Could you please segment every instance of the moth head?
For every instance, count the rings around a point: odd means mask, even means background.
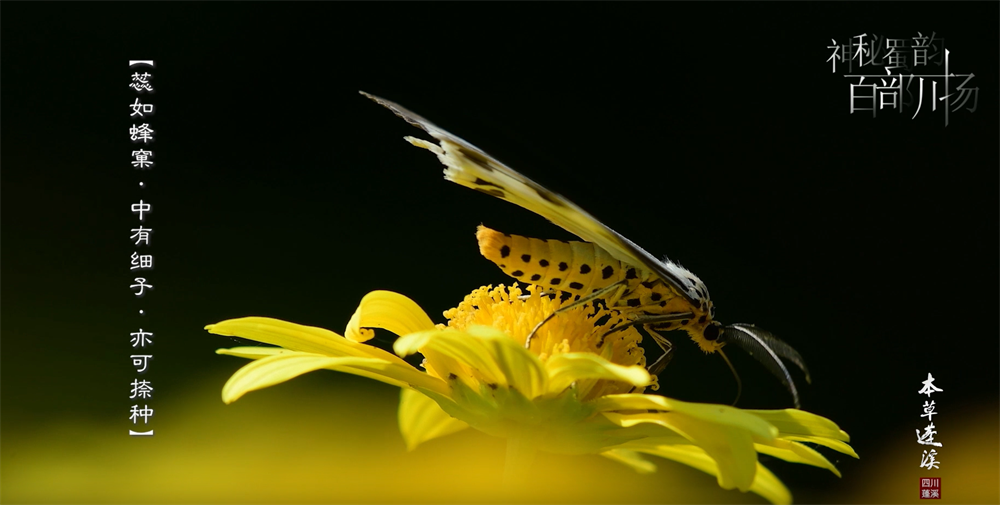
[[[766,331],[749,324],[738,323],[726,326],[720,325],[709,333],[711,326],[705,329],[705,339],[715,335],[715,340],[724,345],[733,344],[752,356],[780,380],[793,397],[795,408],[800,408],[799,396],[794,382],[782,359],[786,359],[796,365],[805,375],[806,383],[811,382],[808,370],[801,356],[788,344]]]
[[[703,331],[703,336],[706,340],[714,342],[718,340],[723,330],[722,324],[716,321],[712,321]]]
[[[682,321],[682,328],[690,337],[695,344],[706,354],[711,354],[721,350],[724,344],[719,339],[720,332],[722,328],[719,323],[708,319],[707,315],[703,315],[698,319],[690,321]]]

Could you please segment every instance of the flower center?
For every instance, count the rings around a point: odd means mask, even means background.
[[[582,352],[594,353],[618,365],[629,366],[636,365],[645,367],[646,361],[641,344],[641,334],[633,327],[611,332],[626,321],[619,311],[606,309],[603,303],[588,303],[559,314],[547,321],[533,336],[529,350],[543,361],[560,354]],[[543,288],[531,284],[523,291],[515,282],[514,286],[480,287],[468,295],[457,307],[444,312],[449,327],[461,331],[472,325],[490,326],[502,331],[522,345],[536,325],[559,308],[573,301],[562,302],[558,296],[543,295]],[[628,392],[630,386],[619,392]]]

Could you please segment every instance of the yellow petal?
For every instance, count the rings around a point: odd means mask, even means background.
[[[712,475],[718,476],[718,464],[701,447],[689,445],[663,445],[635,450],[677,461]],[[783,505],[790,504],[792,498],[789,491],[777,477],[761,464],[757,462],[753,484],[749,487],[749,491],[757,494],[777,505]]]
[[[693,403],[685,402],[656,395],[640,394],[622,394],[620,395],[608,395],[597,399],[592,402],[596,409],[603,412],[640,410],[638,411],[655,410],[679,413],[697,419],[714,424],[739,428],[747,431],[754,436],[767,440],[772,440],[779,434],[779,430],[757,415],[751,415],[747,413],[756,411],[746,411],[725,405]]]
[[[654,463],[644,458],[641,453],[627,449],[614,449],[601,453],[601,455],[608,458],[628,465],[641,474],[647,474],[654,473],[657,468]]]
[[[850,438],[847,433],[841,430],[835,423],[821,416],[797,409],[785,409],[783,410],[744,410],[743,412],[754,415],[763,419],[774,426],[784,435],[818,436],[849,442]]]
[[[507,386],[515,389],[529,399],[546,392],[547,374],[539,359],[504,333],[494,328],[472,325],[464,331],[449,329],[425,331],[400,337],[394,344],[394,349],[401,357],[420,351],[430,360],[437,354],[466,365],[482,376],[484,381],[495,386]],[[454,366],[445,366],[435,362],[434,367],[439,373],[452,373],[461,376],[464,372]]]
[[[246,358],[255,359],[290,352],[296,352],[279,347],[244,346],[227,349],[218,349],[215,353],[222,355],[228,355]]]
[[[718,464],[717,476],[720,487],[727,489],[737,488],[743,491],[748,491],[753,482],[756,469],[757,456],[752,437],[747,430],[737,427],[707,422],[678,412],[625,414],[607,412],[603,414],[611,421],[624,427],[634,426],[641,423],[656,423],[671,429],[705,450]],[[633,443],[640,444],[642,440]]]
[[[346,338],[352,341],[361,342],[369,340],[374,334],[370,331],[363,331],[364,328],[382,328],[400,336],[416,332],[433,329],[435,326],[429,317],[414,301],[403,295],[394,292],[377,290],[369,293],[363,297],[347,326],[345,333]]]
[[[447,435],[468,428],[468,424],[449,415],[433,400],[418,391],[410,389],[402,389],[398,417],[400,429],[408,450],[413,450],[420,444],[429,440]]]
[[[826,468],[839,477],[841,477],[839,470],[828,460],[818,452],[804,445],[791,441],[777,439],[767,444],[755,444],[755,447],[758,452],[782,459],[789,462],[805,464],[822,468]]]
[[[255,360],[237,371],[224,386],[222,393],[224,403],[231,403],[248,392],[278,384],[308,372],[320,369],[330,369],[367,377],[400,387],[417,386],[446,393],[450,390],[443,382],[411,367],[407,363],[402,366],[375,358],[351,357],[332,357],[310,353],[288,352]]]
[[[812,443],[826,447],[851,456],[858,459],[859,457],[852,447],[845,443],[844,442],[823,437],[809,436],[787,435],[782,435],[782,438],[795,441]]]
[[[545,367],[549,375],[549,392],[555,393],[561,391],[580,379],[605,379],[625,382],[640,387],[648,385],[651,380],[649,373],[642,366],[624,366],[615,364],[597,355],[590,353],[566,353],[551,357],[545,362]]]
[[[576,381],[576,385],[578,392],[578,396],[582,399],[591,399],[602,395],[603,391],[594,391],[594,387],[602,380],[598,379],[591,379],[585,378]],[[613,357],[615,349],[613,345],[602,345],[599,356],[609,362]],[[549,368],[549,362],[546,360],[546,367]],[[553,372],[549,369],[550,378]],[[643,391],[636,391],[640,393]]]
[[[776,505],[784,505],[792,503],[792,497],[790,492],[781,481],[767,468],[758,462],[755,480],[753,485],[751,486],[750,491],[763,497]]]
[[[393,346],[395,352],[402,357],[420,352],[432,363],[435,371],[443,376],[453,374],[463,379],[470,373],[466,370],[470,367],[478,373],[482,381],[498,385],[507,385],[507,379],[481,340],[454,329],[447,328],[430,330],[407,334],[397,339]]]
[[[406,362],[393,354],[371,346],[350,341],[331,331],[322,328],[306,326],[271,318],[257,317],[247,317],[223,321],[204,328],[212,333],[227,336],[233,336],[279,346],[290,350],[332,356],[373,357],[398,364],[409,366]]]
[[[525,397],[530,399],[547,392],[548,375],[537,356],[512,339],[506,334],[494,328],[484,326],[472,325],[466,331],[469,335],[479,338],[486,346],[491,356],[506,377],[508,385],[522,393]]]

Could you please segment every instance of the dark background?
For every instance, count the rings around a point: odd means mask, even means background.
[[[522,209],[442,181],[439,161],[400,138],[422,133],[356,93],[360,89],[401,103],[574,201],[649,251],[679,261],[708,284],[721,321],[758,323],[794,345],[810,365],[814,384],[802,387],[804,409],[829,417],[848,432],[862,460],[830,455],[846,475],[842,481],[809,466],[771,465],[801,501],[850,501],[851,479],[878,472],[878,456],[905,446],[903,480],[923,475],[912,430],[924,427],[917,390],[929,371],[937,378],[938,428],[944,461],[973,460],[974,455],[949,452],[948,437],[959,433],[961,416],[986,415],[995,433],[998,392],[997,190],[998,186],[997,8],[998,3],[582,3],[512,4],[268,3],[4,3],[2,33],[2,428],[5,441],[51,421],[87,421],[125,431],[131,368],[127,334],[141,327],[156,334],[150,378],[157,381],[157,403],[192,387],[217,390],[238,365],[213,350],[240,344],[202,331],[204,324],[255,314],[342,331],[361,296],[373,289],[395,290],[413,298],[435,318],[477,286],[510,281],[478,253],[473,233],[478,225],[534,237],[570,238],[567,233]],[[978,111],[953,113],[949,125],[925,103],[919,116],[848,114],[848,79],[830,70],[828,45],[862,33],[909,38],[919,31],[944,37],[953,73],[976,73]],[[684,341],[661,379],[663,394],[687,400],[730,403],[736,388],[723,362]],[[129,59],[154,59],[155,169],[140,173],[129,166]],[[145,274],[156,290],[140,301],[129,292],[129,230],[138,224],[128,206],[141,198],[152,204],[154,271]],[[740,408],[784,408],[791,400],[777,381],[740,352],[730,352],[745,383]],[[316,381],[343,382],[341,374],[325,373]],[[997,462],[997,447],[986,444],[987,460]]]

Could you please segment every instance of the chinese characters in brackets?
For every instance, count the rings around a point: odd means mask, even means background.
[[[155,113],[155,105],[148,103],[148,96],[155,91],[151,83],[152,75],[147,70],[139,71],[135,68],[155,68],[153,60],[129,60],[129,68],[133,71],[129,87],[138,95],[130,105],[132,123],[129,129],[130,140],[138,149],[131,151],[131,166],[136,170],[144,171],[153,169],[153,152],[150,148],[155,139],[156,132],[146,120]],[[151,271],[153,267],[153,254],[140,254],[140,249],[148,249],[153,229],[144,227],[148,214],[152,213],[152,205],[140,198],[138,202],[131,204],[131,212],[138,217],[138,228],[132,228],[130,238],[136,249],[131,255],[130,273],[147,275],[141,271]],[[153,389],[151,381],[135,378],[131,384],[130,400],[135,401],[130,410],[129,419],[134,427],[141,423],[147,428],[154,411],[147,403],[152,397]],[[153,354],[146,354],[146,347],[152,346],[154,333],[140,327],[137,332],[130,332],[132,352],[143,353],[129,355],[138,376],[147,373]],[[141,299],[155,287],[145,277],[133,276],[129,287],[136,298]],[[153,436],[154,430],[138,431],[130,429],[129,436]],[[139,181],[140,190],[146,186],[145,181]],[[139,308],[139,316],[145,315],[145,311]]]

